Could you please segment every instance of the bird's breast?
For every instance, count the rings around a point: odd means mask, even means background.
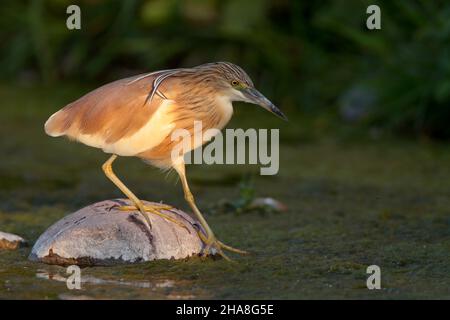
[[[180,142],[176,137],[182,136],[190,140],[189,147],[183,150],[184,154],[210,141],[229,121],[233,113],[233,107],[231,101],[225,97],[219,97],[213,100],[195,104],[177,102],[172,108],[168,117],[172,126],[170,134],[157,145],[139,154],[140,157],[162,167],[169,166],[171,162],[172,152]],[[188,133],[187,137],[183,134]],[[176,130],[180,130],[177,134]]]

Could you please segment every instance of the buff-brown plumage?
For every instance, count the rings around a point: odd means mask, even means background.
[[[131,209],[140,211],[147,224],[152,225],[145,212],[149,212],[162,216],[161,207],[147,207],[113,172],[112,165],[117,156],[133,156],[138,157],[149,163],[161,168],[174,168],[180,177],[186,199],[206,233],[206,238],[201,232],[199,235],[205,243],[205,254],[210,253],[211,248],[226,258],[222,249],[240,253],[244,252],[226,245],[217,240],[197,206],[188,185],[182,153],[173,157],[172,150],[179,140],[172,140],[172,134],[178,129],[183,129],[191,134],[191,147],[182,151],[187,152],[206,142],[206,138],[202,137],[199,142],[193,135],[197,121],[201,122],[202,130],[221,129],[229,122],[233,112],[232,101],[242,101],[254,103],[285,119],[281,111],[255,89],[248,75],[239,67],[231,63],[220,62],[206,64],[191,68],[164,70],[123,79],[105,85],[89,93],[68,105],[50,117],[45,124],[45,132],[51,136],[66,136],[89,146],[98,148],[113,155],[102,166],[104,173],[128,198],[134,205]],[[170,217],[164,216],[167,220],[172,221]],[[123,209],[129,210],[130,206]]]
[[[203,129],[215,128],[222,129],[230,119],[232,111],[231,106],[222,101],[227,89],[226,82],[232,78],[239,77],[247,84],[252,85],[250,78],[238,67],[230,64],[218,63],[204,65],[194,68],[169,70],[131,77],[107,84],[89,93],[55,113],[46,123],[45,128],[48,134],[54,136],[65,136],[94,147],[103,148],[106,152],[126,156],[136,156],[149,161],[156,160],[165,162],[165,166],[170,166],[170,152],[175,142],[171,141],[170,133],[177,129],[185,129],[193,133],[194,121],[202,121]],[[153,134],[151,129],[146,131],[149,135],[146,140],[148,148],[142,145],[145,141],[135,148],[115,147],[118,142],[135,137],[152,119],[166,101],[170,104],[163,116],[166,122],[161,125],[171,125],[171,129],[167,131],[164,137]],[[162,77],[164,81],[158,82]]]

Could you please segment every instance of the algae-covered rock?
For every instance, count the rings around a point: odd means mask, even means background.
[[[17,235],[0,231],[0,249],[5,249],[14,250],[27,244],[25,240],[21,237]]]
[[[49,264],[68,265],[75,264],[84,266],[101,265],[111,265],[123,263],[135,263],[161,259],[180,259],[199,254],[202,250],[203,244],[197,233],[199,226],[189,215],[177,209],[161,210],[162,213],[180,223],[177,224],[158,215],[146,213],[151,222],[152,228],[148,227],[140,213],[136,211],[122,211],[118,209],[119,206],[130,205],[128,200],[118,199],[116,200],[107,200],[90,205],[65,217],[50,227],[41,235],[33,247],[29,259]],[[144,201],[145,206],[153,203]]]

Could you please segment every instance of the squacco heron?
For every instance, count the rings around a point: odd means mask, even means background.
[[[122,210],[139,210],[151,228],[150,221],[144,212],[156,214],[171,220],[169,216],[160,212],[170,206],[165,205],[145,206],[141,201],[113,172],[112,165],[118,156],[132,156],[140,158],[147,163],[162,169],[174,168],[181,180],[185,198],[206,232],[206,236],[199,231],[199,235],[204,243],[204,254],[209,255],[215,251],[228,260],[223,250],[239,253],[246,252],[226,245],[217,239],[197,206],[187,180],[183,154],[173,158],[172,150],[176,141],[172,141],[171,134],[175,129],[184,129],[194,134],[194,121],[201,121],[203,129],[222,129],[229,121],[233,112],[232,101],[242,101],[256,104],[286,120],[284,114],[259,92],[255,88],[250,78],[243,69],[234,64],[225,62],[203,64],[196,67],[165,70],[139,75],[109,83],[89,93],[52,115],[45,124],[45,130],[47,134],[54,137],[65,136],[89,146],[101,149],[112,156],[102,166],[105,174],[131,201],[135,205],[121,207]],[[205,138],[203,141],[191,144],[191,150],[182,150],[186,153],[207,142]]]

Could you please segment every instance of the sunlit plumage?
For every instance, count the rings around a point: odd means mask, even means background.
[[[52,137],[64,136],[92,147],[99,148],[113,156],[103,165],[104,172],[113,183],[134,203],[135,207],[123,208],[131,210],[137,208],[142,212],[146,211],[164,216],[160,211],[164,206],[147,208],[117,177],[112,170],[112,164],[117,156],[135,156],[157,167],[165,169],[174,168],[180,176],[186,199],[207,233],[206,238],[202,236],[205,245],[205,253],[209,254],[212,247],[225,257],[222,249],[243,253],[243,251],[229,247],[217,240],[196,205],[186,179],[183,157],[172,158],[172,150],[177,141],[172,141],[171,134],[175,129],[185,129],[194,134],[194,121],[202,121],[202,129],[222,129],[229,121],[233,113],[232,101],[243,101],[258,104],[281,117],[286,118],[275,106],[255,89],[249,76],[239,67],[231,63],[219,62],[206,64],[191,68],[164,70],[119,80],[105,85],[89,93],[52,115],[45,124],[45,132]],[[191,149],[198,147],[198,143],[192,145]],[[207,142],[203,140],[200,144]]]

